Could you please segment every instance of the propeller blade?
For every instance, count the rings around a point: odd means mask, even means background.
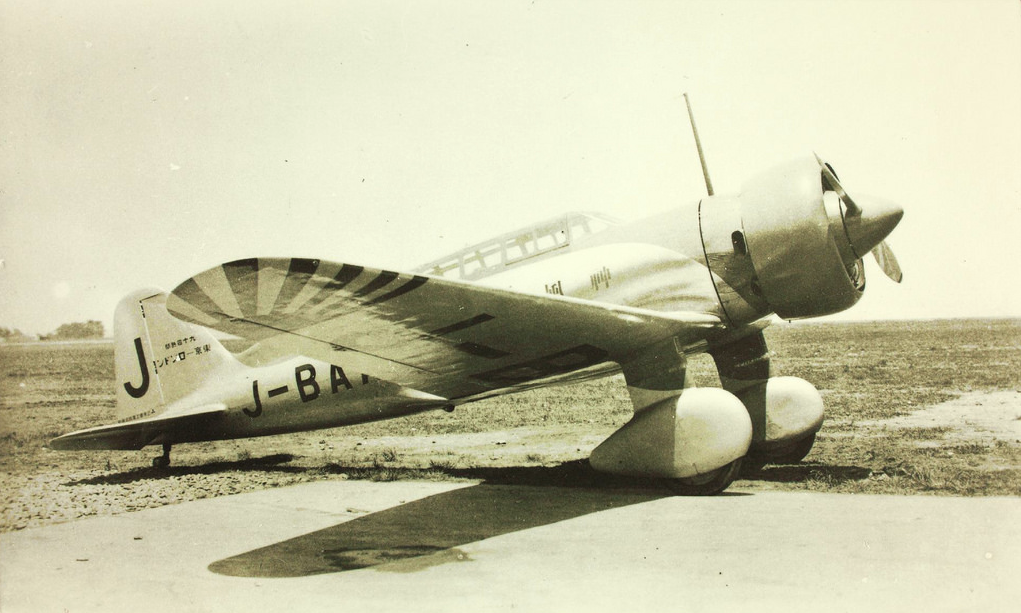
[[[832,169],[829,165],[822,161],[818,154],[814,154],[817,160],[827,183],[845,205],[846,212],[848,216],[857,216],[861,214],[862,210],[851,198],[842,187]]]
[[[903,275],[898,262],[893,252],[887,243],[884,241],[879,243],[872,251],[876,261],[886,275],[895,282],[899,283],[903,280]]]

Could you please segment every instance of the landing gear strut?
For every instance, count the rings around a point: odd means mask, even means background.
[[[159,469],[166,469],[170,464],[170,458],[171,444],[164,443],[163,446],[163,455],[152,460],[152,466]]]

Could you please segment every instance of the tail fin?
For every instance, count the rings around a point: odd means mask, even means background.
[[[195,390],[205,381],[239,365],[236,359],[212,335],[208,329],[183,322],[170,315],[165,306],[168,293],[157,289],[144,289],[131,293],[120,301],[115,312],[115,360],[117,415],[118,422],[159,415],[170,405]]]

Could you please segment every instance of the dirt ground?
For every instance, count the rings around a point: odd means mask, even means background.
[[[0,346],[0,532],[192,500],[323,479],[426,480],[468,480],[542,485],[612,483],[614,479],[591,471],[586,462],[589,451],[632,416],[622,377],[492,399],[458,408],[454,413],[435,412],[354,427],[261,438],[175,446],[173,467],[161,472],[149,466],[156,447],[137,452],[56,452],[44,447],[50,437],[110,421],[114,411],[112,346],[108,344]],[[828,415],[811,454],[801,463],[747,472],[731,487],[744,490],[799,490],[920,495],[1021,495],[1021,320],[953,321],[775,325],[765,331],[773,356],[773,374],[802,376],[821,389]],[[689,379],[693,385],[719,385],[709,358],[689,363]]]
[[[983,445],[991,445],[1000,443],[1013,444],[1021,442],[1021,391],[997,391],[993,392],[965,392],[952,400],[889,419],[864,422],[860,425],[889,429],[896,433],[916,428],[931,428],[946,430],[941,442],[952,445],[969,443]],[[937,446],[937,442],[933,440],[929,446]]]

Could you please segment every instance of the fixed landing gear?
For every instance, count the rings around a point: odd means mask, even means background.
[[[745,459],[745,474],[753,474],[763,469],[766,464],[783,465],[798,464],[810,453],[816,439],[816,434],[814,433],[804,438],[767,452],[759,451],[752,451]]]
[[[170,458],[171,444],[163,444],[163,455],[152,460],[152,466],[158,469],[164,469],[170,466]]]
[[[743,458],[739,458],[720,468],[705,474],[687,478],[666,479],[664,484],[677,495],[688,496],[709,496],[721,493],[736,479],[740,471]]]
[[[816,434],[814,433],[809,436],[794,442],[787,446],[773,453],[768,456],[768,462],[776,464],[794,464],[799,462],[805,458],[810,452],[816,439]]]

